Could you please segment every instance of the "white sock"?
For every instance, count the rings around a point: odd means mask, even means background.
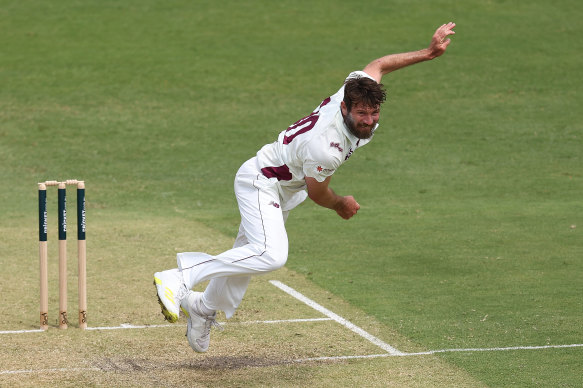
[[[199,312],[203,314],[208,316],[213,315],[216,311],[217,310],[212,310],[210,309],[204,304],[202,296],[197,307],[197,310],[201,310]]]
[[[210,309],[202,302],[202,297],[193,303],[192,307],[188,305],[189,301],[189,297],[185,297],[181,302],[181,306],[185,309],[188,309],[188,307],[191,307],[197,314],[205,316],[211,316],[217,311],[215,310]]]

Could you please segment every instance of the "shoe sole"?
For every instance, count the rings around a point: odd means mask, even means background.
[[[165,320],[166,320],[171,323],[173,323],[177,322],[179,317],[175,314],[171,313],[165,306],[160,297],[158,293],[158,290],[155,279],[153,283],[156,288],[156,294],[158,301],[158,302],[161,307],[161,312],[163,315]]]

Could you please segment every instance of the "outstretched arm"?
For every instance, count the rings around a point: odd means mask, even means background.
[[[442,55],[446,50],[451,41],[447,36],[455,34],[453,30],[455,23],[451,22],[439,27],[435,32],[430,43],[429,47],[421,50],[404,53],[392,54],[376,59],[366,66],[363,70],[377,81],[380,83],[383,76],[391,72],[413,64],[433,59]]]

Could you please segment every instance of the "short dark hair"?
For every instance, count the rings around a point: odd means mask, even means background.
[[[348,111],[351,111],[353,105],[360,103],[370,107],[376,107],[381,105],[386,99],[386,92],[383,85],[370,78],[362,76],[358,76],[347,81],[346,80],[343,100]]]

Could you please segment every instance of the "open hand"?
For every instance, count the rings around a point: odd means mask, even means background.
[[[447,38],[447,37],[456,33],[452,30],[457,24],[450,22],[439,27],[435,32],[432,38],[429,48],[432,54],[432,58],[440,56],[446,51],[446,49],[451,42],[451,39]]]

